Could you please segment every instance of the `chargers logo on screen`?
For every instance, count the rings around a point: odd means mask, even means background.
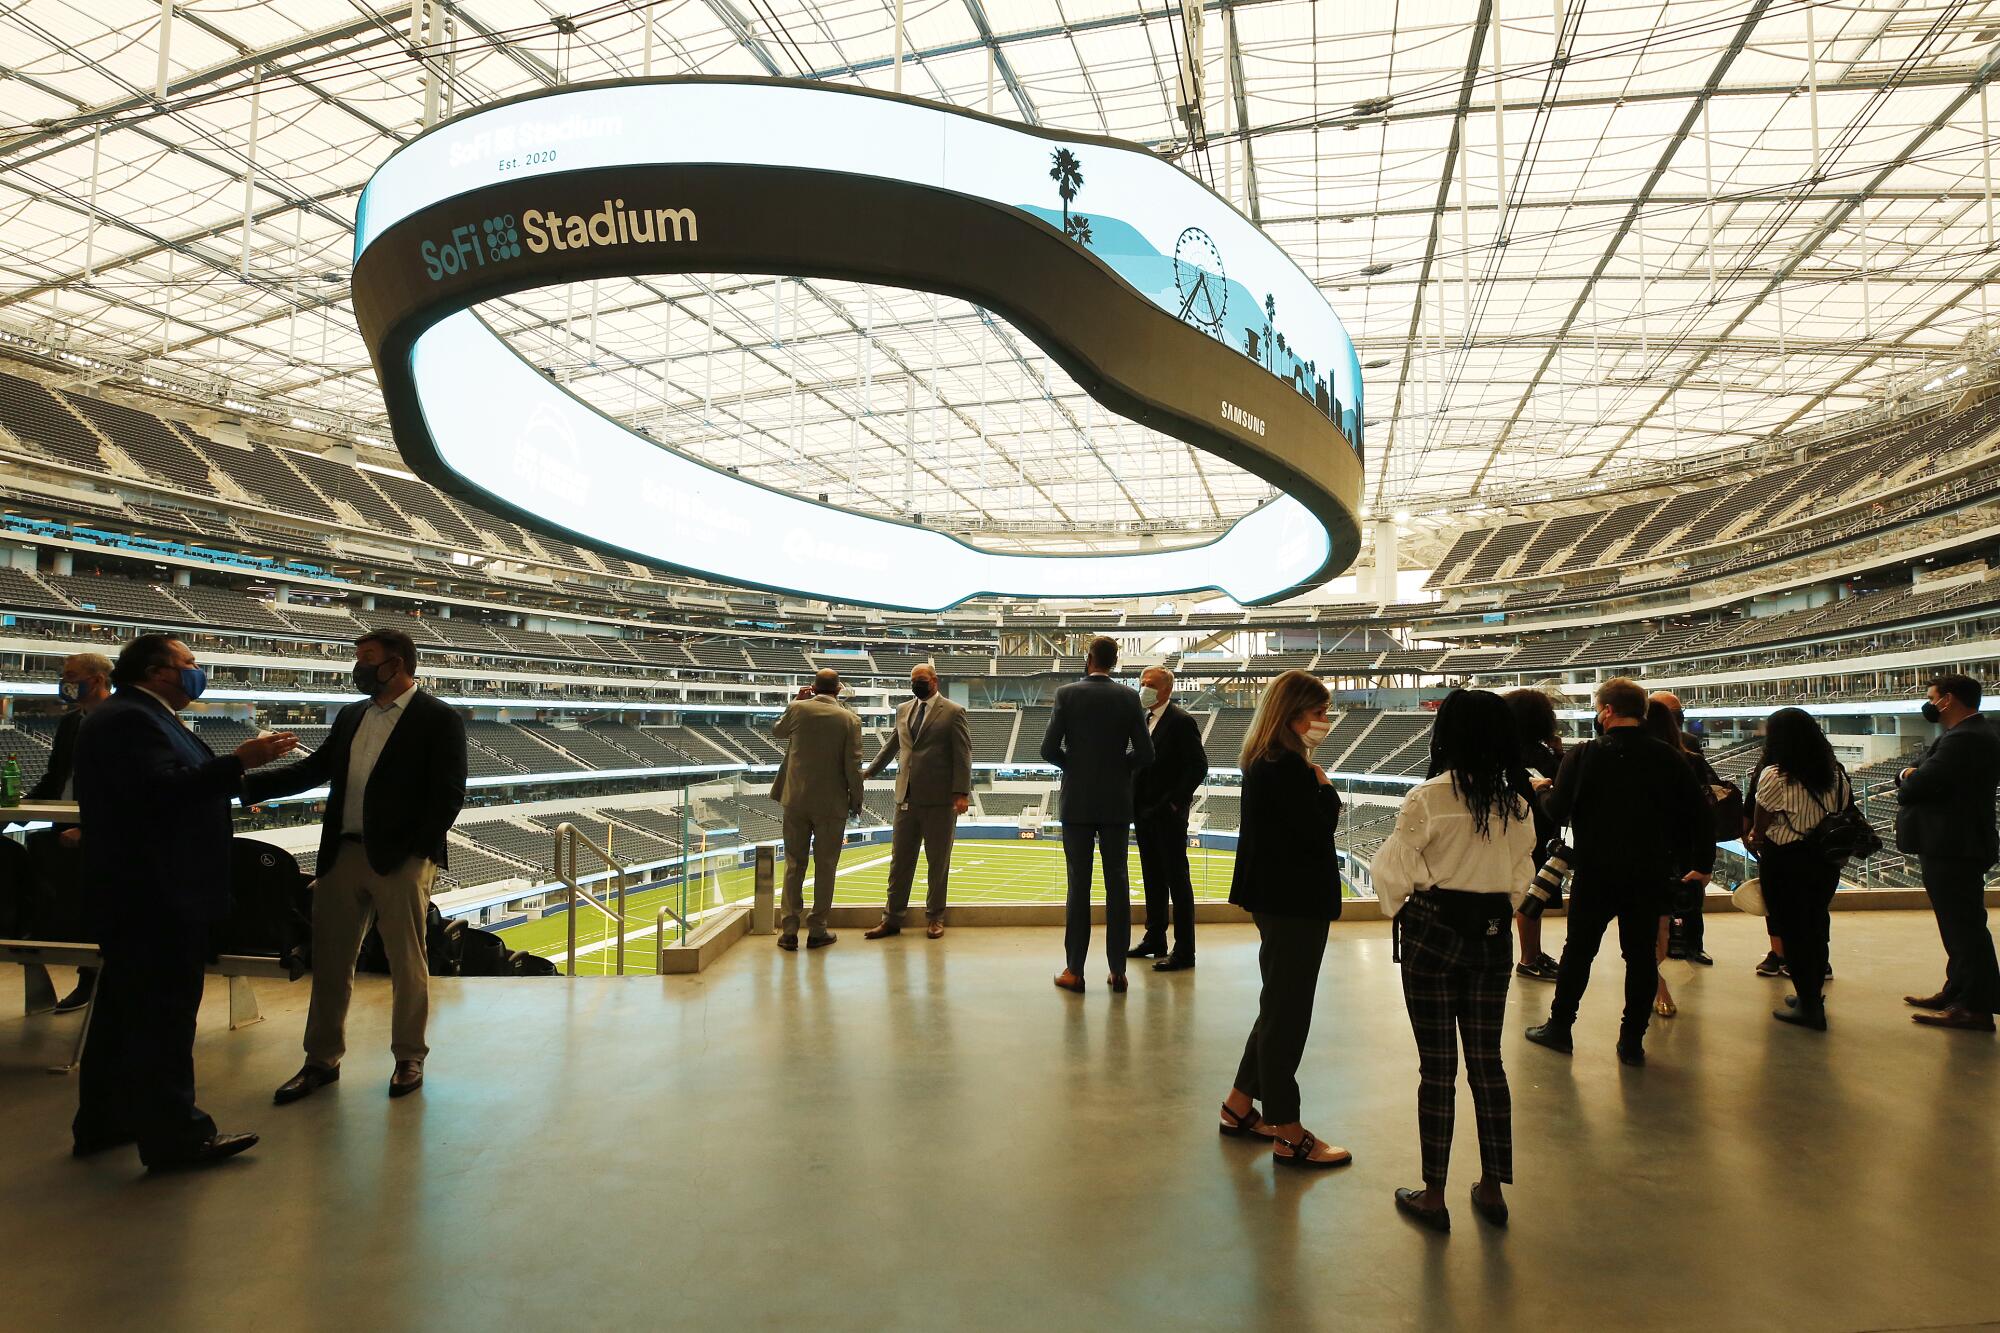
[[[531,487],[545,500],[559,500],[580,508],[589,501],[590,479],[582,467],[577,443],[567,424],[545,404],[536,409],[513,446],[511,466],[513,476]]]

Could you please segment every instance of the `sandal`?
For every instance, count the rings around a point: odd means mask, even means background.
[[[1333,1149],[1335,1155],[1324,1158],[1314,1157],[1320,1142],[1310,1131],[1304,1131],[1300,1140],[1295,1144],[1274,1136],[1273,1161],[1303,1169],[1324,1169],[1347,1165],[1352,1162],[1352,1154],[1344,1149]],[[1279,1144],[1288,1149],[1289,1153],[1278,1152]]]
[[[1225,1104],[1221,1108],[1221,1115],[1226,1118],[1219,1126],[1219,1131],[1222,1135],[1232,1137],[1254,1137],[1270,1140],[1276,1137],[1275,1131],[1268,1126],[1254,1107],[1240,1117]]]
[[[1672,1018],[1678,1013],[1677,1007],[1671,999],[1656,1000],[1654,1007],[1655,1013],[1662,1018]]]

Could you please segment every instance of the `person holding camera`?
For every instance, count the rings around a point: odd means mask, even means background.
[[[1554,982],[1558,974],[1559,962],[1542,949],[1542,916],[1547,907],[1561,907],[1563,886],[1568,876],[1568,849],[1559,838],[1560,828],[1544,828],[1535,853],[1536,876],[1528,896],[1523,898],[1516,921],[1519,938],[1519,960],[1514,974],[1525,979]],[[1520,688],[1501,695],[1511,714],[1519,749],[1518,763],[1526,778],[1541,821],[1546,825],[1540,802],[1559,770],[1563,748],[1554,705],[1548,694],[1536,688]]]
[[[1567,752],[1546,804],[1551,819],[1572,828],[1575,863],[1566,942],[1549,1019],[1525,1033],[1530,1041],[1568,1055],[1573,1050],[1572,1029],[1604,931],[1615,921],[1626,968],[1624,1012],[1616,1051],[1622,1064],[1644,1065],[1644,1039],[1659,981],[1655,951],[1665,887],[1681,865],[1693,865],[1681,877],[1706,884],[1715,852],[1708,798],[1683,757],[1644,732],[1647,693],[1632,680],[1620,676],[1602,683],[1595,693],[1596,723],[1602,735]]]
[[[1405,1000],[1420,1059],[1418,1110],[1424,1189],[1397,1189],[1397,1207],[1431,1230],[1450,1230],[1445,1193],[1453,1132],[1459,1050],[1462,1045],[1476,1113],[1482,1173],[1470,1196],[1475,1213],[1498,1226],[1508,1219],[1501,1186],[1512,1181],[1511,1101],[1500,1049],[1510,975],[1510,922],[1526,895],[1538,842],[1532,801],[1518,789],[1518,739],[1510,706],[1491,691],[1455,690],[1442,702],[1434,723],[1435,774],[1410,791],[1370,868],[1382,910],[1391,917]]]

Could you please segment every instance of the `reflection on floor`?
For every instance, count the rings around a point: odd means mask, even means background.
[[[1991,1201],[2000,1190],[2000,1046],[1993,1037],[1913,1029],[1897,997],[1937,985],[1943,961],[1927,914],[1837,915],[1830,1034],[1795,1032],[1768,1018],[1785,984],[1753,977],[1761,922],[1712,916],[1713,970],[1669,965],[1682,1015],[1656,1027],[1643,1071],[1614,1062],[1615,970],[1601,962],[1570,1061],[1524,1044],[1520,1029],[1543,1015],[1550,988],[1516,982],[1507,1041],[1519,1145],[1511,1231],[1484,1228],[1461,1198],[1477,1168],[1469,1104],[1462,1105],[1450,1238],[1417,1231],[1392,1210],[1392,1187],[1417,1183],[1414,1055],[1382,924],[1335,927],[1304,1077],[1308,1124],[1357,1154],[1352,1169],[1301,1180],[1211,1128],[1254,1008],[1255,933],[1240,925],[1205,930],[1198,971],[1162,977],[1135,968],[1128,996],[1110,996],[1095,957],[1087,996],[1056,992],[1060,931],[969,929],[785,955],[754,939],[696,978],[436,983],[429,1082],[417,1098],[387,1101],[387,983],[361,983],[343,1082],[292,1108],[272,1108],[268,1092],[296,1067],[305,988],[259,982],[267,1023],[230,1034],[219,986],[211,991],[198,1051],[204,1103],[225,1128],[261,1131],[258,1150],[210,1173],[148,1180],[123,1153],[78,1164],[65,1156],[74,1081],[41,1072],[73,1035],[73,1018],[19,1018],[18,969],[0,969],[0,1228],[10,1327],[455,1327],[956,1328],[1682,1327],[1876,1329],[2000,1319]]]

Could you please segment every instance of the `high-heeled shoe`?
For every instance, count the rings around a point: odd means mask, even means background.
[[[1660,999],[1655,1002],[1654,1008],[1657,1015],[1662,1018],[1672,1018],[1678,1013],[1677,1007],[1671,999]]]

